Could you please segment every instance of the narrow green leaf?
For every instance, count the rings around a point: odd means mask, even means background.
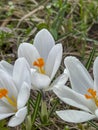
[[[66,1],[62,3],[62,6],[59,11],[57,15],[54,20],[54,22],[53,22],[51,27],[50,30],[56,41],[58,37],[57,31],[58,33],[59,27],[60,27],[63,20],[64,15],[66,10],[67,0],[64,0]]]
[[[35,107],[32,115],[31,116],[32,124],[33,126],[36,119],[38,113],[39,107],[41,100],[41,93],[39,91],[37,97],[35,104]]]
[[[87,71],[88,70],[89,70],[90,67],[92,62],[93,58],[94,57],[96,48],[94,46],[91,52],[88,60],[86,64]]]
[[[31,130],[32,128],[31,115],[28,115],[26,121],[26,130]]]
[[[49,116],[50,117],[53,113],[56,107],[59,102],[58,98],[54,103],[53,107],[50,109]]]
[[[46,124],[48,121],[48,112],[46,104],[46,101],[42,100],[41,105],[41,120],[43,124]]]
[[[59,11],[58,14],[55,19],[52,25],[52,28],[55,28],[57,31],[62,21],[64,14],[66,10],[66,5],[67,1],[65,1],[62,5],[62,6]]]
[[[98,126],[92,121],[88,121],[88,123],[93,127],[97,129],[95,130],[98,130]]]

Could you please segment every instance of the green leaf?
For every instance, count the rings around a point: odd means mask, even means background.
[[[88,123],[93,127],[97,129],[95,130],[98,130],[98,126],[92,121],[88,121]]]
[[[38,93],[35,104],[34,110],[32,115],[31,116],[32,124],[33,126],[36,119],[39,109],[39,107],[41,100],[41,93],[39,91]]]
[[[53,22],[51,27],[50,30],[56,41],[58,37],[58,33],[57,33],[60,27],[63,20],[66,9],[67,1],[65,0],[66,1],[62,3],[62,6],[59,11],[57,15],[54,20],[54,22]]]
[[[42,101],[41,108],[41,119],[42,123],[46,124],[48,121],[48,113],[46,103],[43,99]]]
[[[91,52],[88,60],[86,64],[87,71],[88,70],[89,70],[90,67],[92,62],[93,58],[94,57],[96,48],[94,46]]]
[[[32,130],[32,124],[31,119],[31,115],[28,115],[26,119],[26,130]]]
[[[56,107],[59,102],[59,100],[57,98],[56,101],[55,100],[53,107],[50,109],[49,114],[49,118],[51,116],[56,108]]]
[[[7,126],[7,122],[4,118],[4,120],[1,120],[0,123],[0,130],[9,130],[9,128]]]
[[[40,30],[44,28],[48,29],[48,25],[45,23],[41,23],[37,25],[37,28]]]

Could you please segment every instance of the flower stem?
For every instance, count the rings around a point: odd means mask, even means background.
[[[46,98],[45,92],[42,90],[41,89],[42,99],[44,102]]]
[[[41,120],[43,124],[44,124],[48,123],[48,117],[49,117],[46,103],[46,96],[44,91],[42,89],[41,91],[42,95],[41,108]]]

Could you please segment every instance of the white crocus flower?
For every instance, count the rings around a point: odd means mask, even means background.
[[[62,57],[62,44],[56,44],[55,46],[55,42],[51,34],[46,29],[42,29],[42,30],[38,32],[34,39],[34,41],[33,45],[28,43],[24,43],[20,44],[18,51],[18,57],[25,57],[29,64],[31,68],[32,78],[32,85],[33,89],[40,89],[49,90],[52,85],[54,84],[50,85],[50,84],[54,77],[60,65]],[[64,78],[64,75],[61,75],[60,78]],[[57,82],[59,82],[58,79]]]
[[[31,80],[31,75],[30,68],[27,62],[24,58],[18,58],[20,59],[16,60],[15,65],[14,64],[13,68],[10,64],[4,61],[1,62],[0,67],[0,120],[4,119],[13,115],[14,115],[10,120],[8,124],[8,126],[14,127],[22,123],[24,120],[27,113],[27,107],[25,106],[28,100],[30,94]],[[12,68],[11,69],[10,76],[9,73],[10,69],[5,69],[6,68],[9,68],[11,66]],[[6,67],[4,68],[4,66],[2,65],[6,65]]]
[[[70,57],[65,58],[64,62],[69,75],[69,79],[71,83],[72,89],[68,87],[63,85],[61,86],[55,86],[54,91],[55,94],[63,101],[68,104],[80,109],[81,110],[64,110],[58,111],[56,112],[59,117],[64,120],[68,122],[79,123],[87,121],[93,119],[98,118],[98,57],[95,59],[93,68],[94,80],[94,82],[90,75],[86,69],[77,58],[73,57],[70,56]]]

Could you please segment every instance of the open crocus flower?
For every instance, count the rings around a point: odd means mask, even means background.
[[[55,86],[54,91],[57,96],[63,101],[68,104],[80,109],[81,110],[64,110],[58,111],[56,112],[59,117],[64,120],[68,122],[79,123],[83,122],[96,118],[98,118],[98,57],[95,59],[93,68],[94,80],[94,82],[90,75],[86,69],[80,62],[77,58],[73,57],[70,56],[70,57],[65,58],[64,62],[69,76],[69,79],[71,83],[72,89],[66,86]]]
[[[32,85],[33,89],[40,89],[49,90],[50,84],[54,77],[60,65],[62,57],[62,45],[60,44],[56,44],[55,46],[55,42],[51,34],[46,29],[42,29],[42,30],[38,32],[34,39],[34,41],[33,45],[28,43],[24,43],[20,44],[18,51],[18,57],[25,57],[29,64],[31,68],[32,78]]]
[[[2,61],[2,63],[0,65],[0,120],[4,119],[13,115],[14,115],[10,120],[8,124],[8,126],[14,127],[22,123],[24,120],[27,113],[27,107],[25,106],[28,100],[30,94],[31,80],[31,75],[30,68],[27,62],[24,58],[18,58],[20,59],[16,60],[15,65],[13,67],[13,72],[11,67],[12,74],[11,71],[9,76],[9,70],[4,68],[9,68],[10,66],[12,67],[9,63]],[[6,67],[2,66],[5,65],[6,65]]]

